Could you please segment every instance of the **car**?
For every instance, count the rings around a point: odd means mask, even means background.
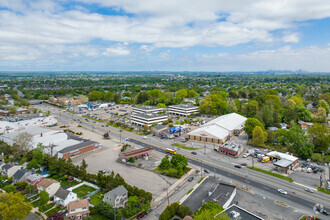
[[[148,214],[145,212],[140,213],[137,217],[137,219],[140,219],[146,216]]]
[[[324,169],[323,168],[319,168],[319,172],[322,172],[320,173],[324,172]]]
[[[245,153],[241,156],[244,158],[248,157],[250,155],[247,153]]]
[[[193,152],[195,151],[191,152],[191,154],[196,155],[197,155],[197,152]]]
[[[313,190],[309,188],[305,188],[305,191],[312,193],[314,193],[314,191]]]
[[[286,195],[288,193],[286,191],[282,189],[278,189],[278,192]]]
[[[234,164],[234,167],[239,168],[241,168],[241,165],[236,164],[235,166]]]
[[[141,138],[146,139],[147,139],[147,136],[144,136]]]
[[[210,171],[206,169],[204,169],[205,174],[206,173],[210,173]]]
[[[100,170],[97,172],[106,173],[106,170],[104,169]]]
[[[192,176],[188,178],[188,181],[191,182],[193,181],[194,177],[192,177]]]
[[[241,163],[241,166],[247,166],[247,164],[245,163]]]
[[[329,215],[329,212],[325,209],[323,209],[322,212],[324,215]]]

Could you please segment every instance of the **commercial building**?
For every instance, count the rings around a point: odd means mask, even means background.
[[[186,117],[194,113],[198,113],[198,106],[196,106],[189,104],[181,104],[177,105],[172,105],[167,108],[167,113],[175,115],[183,116]]]
[[[80,104],[80,102],[81,101],[70,98],[60,97],[56,98],[54,97],[50,97],[49,100],[49,102],[54,104],[55,103],[59,103],[60,105],[64,105],[68,106],[70,102],[71,107],[72,106]]]
[[[132,110],[132,114],[144,114],[155,113],[153,114],[164,111],[164,109],[162,108],[157,107],[153,106],[140,106],[138,107],[134,107]]]
[[[243,152],[244,148],[244,146],[242,145],[230,142],[227,142],[217,148],[218,152],[221,153],[232,156],[237,157]]]
[[[274,165],[276,166],[276,170],[281,171],[279,170],[283,170],[287,173],[290,168],[292,170],[295,165],[298,164],[298,158],[292,155],[275,151],[272,151],[266,154],[266,155],[270,157],[270,160],[272,160]]]
[[[222,144],[229,140],[232,136],[236,135],[237,136],[243,133],[244,129],[244,125],[247,118],[236,113],[230,113],[232,114],[223,115],[213,120],[190,132],[187,135],[190,140],[195,141],[218,144]]]
[[[125,160],[126,160],[131,157],[138,158],[138,157],[142,157],[146,159],[150,156],[149,155],[153,150],[154,149],[147,147],[143,147],[145,148],[142,148],[126,152],[124,152],[120,153],[120,159]]]
[[[99,146],[99,145],[97,142],[88,140],[84,140],[83,142],[67,147],[63,149],[58,152],[58,157],[61,158],[67,159],[70,158],[83,154],[90,151],[94,151],[98,150]]]
[[[144,114],[140,113],[132,113],[131,118],[131,124],[141,126],[147,125],[150,126],[155,123],[156,124],[160,124],[164,121],[168,120],[168,116],[164,114],[148,113]]]
[[[226,212],[229,218],[232,220],[242,219],[247,220],[264,220],[264,219],[242,208],[234,204],[230,206],[223,211],[218,214],[220,214],[224,212]]]

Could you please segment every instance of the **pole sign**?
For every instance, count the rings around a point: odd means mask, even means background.
[[[178,127],[173,127],[170,129],[170,133],[180,132],[181,130],[181,126],[176,126]]]

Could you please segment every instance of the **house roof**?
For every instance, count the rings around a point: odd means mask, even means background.
[[[97,142],[88,140],[89,141],[87,141],[77,144],[67,147],[59,151],[59,152],[63,154],[65,153],[72,152],[72,151],[80,149],[88,146],[97,144]]]
[[[26,178],[28,179],[32,182],[34,182],[34,181],[39,179],[42,178],[43,178],[43,176],[39,174],[34,174],[30,175]]]
[[[111,196],[118,197],[116,196],[121,196],[126,193],[128,192],[124,186],[121,185],[112,190],[107,193],[108,194]]]
[[[216,124],[230,131],[234,130],[235,129],[239,129],[243,128],[244,124],[247,119],[247,118],[236,113],[231,113],[229,114],[223,115],[213,120],[212,120],[204,125],[203,126],[203,127],[208,126],[214,124]]]
[[[24,176],[27,171],[28,170],[17,170],[13,176],[13,179],[18,180],[19,180]]]
[[[2,167],[3,170],[8,170],[12,167],[14,166],[10,164],[4,164]]]
[[[78,208],[85,207],[89,207],[89,203],[88,203],[87,199],[83,199],[79,200],[73,201],[68,204],[68,210],[76,209]]]
[[[51,179],[43,179],[42,181],[37,184],[38,185],[44,188],[47,188],[54,183],[60,183],[58,181]]]
[[[65,200],[70,193],[71,192],[61,187],[57,190],[57,191],[54,196],[55,196],[62,199],[63,200]]]

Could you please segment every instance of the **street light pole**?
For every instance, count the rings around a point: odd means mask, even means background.
[[[120,133],[120,144],[121,142],[121,132],[124,131],[120,129],[119,131]]]

